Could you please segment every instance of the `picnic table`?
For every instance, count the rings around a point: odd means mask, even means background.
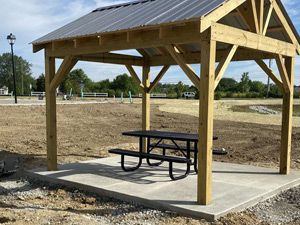
[[[194,170],[197,174],[198,170],[197,166],[198,150],[197,146],[198,144],[198,134],[188,133],[171,132],[163,131],[150,130],[148,131],[134,131],[124,132],[123,135],[128,136],[135,137],[139,138],[139,151],[137,152],[129,150],[119,149],[113,149],[109,151],[110,153],[117,154],[121,155],[121,166],[124,171],[134,171],[140,168],[142,163],[143,159],[146,159],[148,166],[158,166],[165,162],[169,162],[169,175],[172,180],[176,180],[184,178],[189,175],[191,165],[194,165]],[[186,164],[186,169],[185,174],[175,177],[173,170],[173,163],[179,163]],[[138,158],[139,160],[137,165],[129,168],[125,166],[125,156],[134,157]],[[181,156],[167,155],[167,151],[169,150],[181,152]],[[146,152],[143,152],[143,142],[144,138],[147,138],[147,147]],[[154,153],[153,152],[154,149],[162,149],[162,154]],[[152,163],[151,160],[157,160],[160,161],[156,163]],[[191,153],[195,154],[194,155],[194,160],[191,159]],[[217,137],[212,138],[217,141],[218,137]],[[169,143],[165,143],[166,140]],[[219,154],[223,154],[220,151]]]

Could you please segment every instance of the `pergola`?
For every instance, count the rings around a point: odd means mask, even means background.
[[[98,62],[125,65],[131,75],[138,84],[143,95],[142,100],[142,130],[150,130],[150,94],[153,89],[172,65],[178,65],[192,82],[200,91],[199,128],[199,165],[197,197],[198,203],[205,205],[210,204],[212,200],[212,164],[214,91],[231,61],[239,61],[254,60],[269,77],[282,89],[283,96],[282,130],[280,160],[280,174],[288,174],[290,170],[293,100],[295,56],[300,53],[299,36],[280,0],[141,0],[128,3],[100,8],[73,22],[33,42],[33,52],[45,49],[46,99],[47,135],[47,160],[48,170],[57,170],[57,132],[56,109],[56,89],[64,78],[68,74],[78,61]],[[275,59],[278,67],[279,77],[265,64],[264,59]],[[124,50],[133,49],[138,51],[140,56],[117,54],[112,51]],[[154,80],[150,78],[150,68],[156,66],[162,66],[161,70]],[[201,76],[196,74],[190,64],[201,64]],[[142,67],[141,80],[132,66]],[[56,71],[55,64],[55,59],[64,59]]]

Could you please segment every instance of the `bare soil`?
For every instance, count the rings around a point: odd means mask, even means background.
[[[250,210],[240,213],[230,214],[214,223],[177,216],[171,213],[148,209],[139,206],[97,196],[89,193],[85,194],[77,190],[67,190],[63,187],[58,187],[33,181],[29,182],[18,178],[13,179],[1,178],[0,183],[0,224],[131,224],[162,224],[171,225],[175,224],[208,225],[248,225],[257,224],[264,225],[279,224],[270,219],[275,215],[263,217],[259,212],[274,208],[274,204],[279,204],[276,199],[272,204],[260,206],[259,210]],[[122,137],[121,132],[131,130],[141,129],[141,104],[133,104],[102,103],[104,104],[78,105],[58,105],[58,157],[59,163],[66,163],[108,156],[107,150],[114,147],[120,147],[137,148],[137,140],[134,138]],[[215,156],[213,160],[225,162],[259,165],[269,167],[277,167],[279,162],[280,134],[281,126],[216,120],[214,134],[220,138],[214,142],[214,147],[222,147],[229,151],[228,156]],[[27,168],[45,167],[46,155],[45,106],[22,106],[14,107],[6,106],[1,108],[2,116],[0,120],[0,159],[9,156],[17,156],[22,157]],[[158,105],[152,105],[151,112],[152,129],[185,132],[197,132],[198,126],[198,118],[189,115],[161,112]],[[276,216],[282,217],[287,209],[298,212],[300,211],[299,206],[294,202],[299,202],[300,187],[295,191],[279,200],[286,203],[284,208],[276,211]],[[294,128],[293,133],[293,156],[292,167],[300,170],[300,128]],[[280,223],[292,225],[300,224],[299,219],[289,218]]]
[[[108,156],[107,150],[114,147],[125,147],[137,148],[137,139],[126,137],[121,135],[122,132],[130,130],[136,130],[141,128],[141,106],[138,104],[132,104],[102,103],[104,104],[78,105],[58,105],[58,157],[59,163],[64,163],[73,162]],[[214,147],[221,147],[229,150],[229,155],[225,156],[215,156],[215,161],[220,161],[236,163],[252,164],[270,167],[277,167],[279,162],[279,156],[281,127],[274,125],[266,125],[226,121],[214,120],[214,135],[220,138],[214,142]],[[15,155],[23,157],[27,168],[35,168],[41,166],[45,166],[46,146],[45,110],[44,106],[21,106],[19,107],[2,107],[2,119],[0,119],[0,158],[9,155]],[[153,105],[151,109],[151,129],[186,132],[192,132],[196,133],[198,129],[198,118],[187,115],[163,112],[159,111],[157,105]],[[293,143],[292,148],[293,152],[292,163],[293,168],[300,168],[300,128],[294,128],[293,133]]]

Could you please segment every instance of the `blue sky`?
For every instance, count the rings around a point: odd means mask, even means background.
[[[15,52],[32,63],[32,67],[33,75],[36,77],[44,71],[43,52],[32,54],[32,47],[29,43],[41,36],[65,24],[74,20],[98,7],[130,1],[131,0],[72,0],[30,0],[22,1],[18,0],[14,1],[0,0],[0,54],[10,51],[6,38],[7,34],[12,33],[16,34],[17,40],[15,47]],[[113,79],[115,75],[127,72],[124,66],[117,66],[108,64],[90,63],[80,63],[75,67],[84,69],[91,79],[95,81],[106,79]],[[232,63],[226,72],[225,77],[230,77],[239,80],[243,72],[250,72],[251,79],[267,82],[267,77],[258,67],[254,62],[244,62],[242,63]],[[300,7],[299,0],[282,0],[285,6],[298,31],[300,31]],[[174,83],[181,81],[188,84],[192,84],[189,80],[179,68],[174,65],[168,72],[161,82]],[[299,86],[300,80],[300,57],[297,57],[296,64],[296,82]],[[154,68],[152,71],[154,77],[160,68]],[[200,66],[194,66],[195,71],[199,73]]]

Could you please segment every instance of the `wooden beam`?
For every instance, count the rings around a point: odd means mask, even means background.
[[[280,174],[288,174],[290,173],[292,140],[292,124],[293,110],[294,78],[295,62],[295,58],[287,58],[285,62],[285,66],[287,69],[288,77],[290,80],[291,90],[288,92],[284,92],[283,100],[282,113],[282,126],[281,140],[280,163]]]
[[[46,128],[47,150],[47,167],[49,171],[53,171],[57,170],[57,129],[56,108],[56,90],[50,88],[50,85],[55,76],[55,58],[51,57],[48,57],[47,53],[47,49],[45,55],[45,77],[46,99]]]
[[[273,0],[273,4],[274,10],[276,13],[285,30],[292,42],[296,47],[298,54],[300,54],[300,45],[297,38],[295,33],[294,32],[291,27],[291,25],[285,16],[281,9],[281,8],[278,3],[277,0]]]
[[[260,33],[260,29],[258,19],[258,15],[257,11],[256,0],[248,0],[249,3],[247,4],[251,7],[252,17],[254,19],[255,31],[256,33]]]
[[[131,65],[126,65],[126,67],[134,81],[135,81],[138,86],[139,84],[139,87],[143,92],[145,89],[144,83],[143,85],[142,83],[134,69]]]
[[[136,49],[143,57],[147,58],[151,57],[150,56],[146,50],[141,48],[142,49]]]
[[[226,1],[220,6],[219,7],[208,14],[202,17],[201,16],[200,25],[200,30],[201,34],[203,32],[211,26],[212,22],[216,22],[228,14],[236,8],[245,2],[247,0],[229,0],[231,1]]]
[[[238,46],[237,45],[233,45],[228,51],[228,52],[227,56],[224,56],[223,58],[218,65],[218,66],[215,73],[216,73],[215,85],[215,89],[216,89],[226,70],[238,48]]]
[[[169,53],[172,57],[177,63],[185,73],[195,86],[195,87],[199,87],[200,78],[197,75],[193,70],[192,67],[187,64],[182,56],[175,51],[174,46],[170,45],[165,46]]]
[[[200,87],[198,87],[200,91],[200,97],[199,122],[198,161],[198,166],[199,170],[198,175],[198,188],[197,193],[198,203],[202,205],[209,205],[212,201],[212,159],[213,137],[213,118],[214,98],[215,76],[215,69],[216,47],[216,41],[210,40],[212,41],[201,41],[201,53],[202,57],[201,66],[201,72]]]
[[[234,45],[235,44],[242,47],[258,50],[271,53],[280,54],[285,56],[294,57],[296,53],[296,47],[292,44],[275,39],[252,33],[252,32],[245,31],[222,24],[214,23],[212,26],[212,40],[225,43]]]
[[[263,60],[255,60],[255,61],[261,68],[272,80],[282,91],[283,89],[283,85],[282,81],[278,79],[278,78],[269,67],[265,64]]]
[[[150,66],[147,65],[143,67],[143,86],[145,87],[143,92],[142,95],[142,130],[150,130],[150,92],[147,90],[149,90],[150,82]],[[147,150],[147,140],[145,137],[143,140],[143,152],[146,152]]]
[[[276,61],[280,76],[281,76],[281,78],[285,92],[290,92],[291,88],[292,88],[291,85],[290,81],[286,68],[284,64],[284,60],[282,56],[280,55],[276,55],[275,57]]]
[[[259,23],[260,33],[262,34],[264,26],[264,14],[265,4],[265,0],[259,0]]]
[[[273,12],[273,5],[271,1],[270,4],[266,19],[262,34],[265,36],[268,30],[268,29],[270,22],[271,17]]]
[[[149,87],[148,92],[152,92],[153,90],[157,85],[162,78],[168,70],[171,67],[167,65],[168,66],[163,66],[163,67],[157,76],[154,80]]]
[[[260,59],[272,59],[274,58],[274,54],[264,52],[260,52],[256,50],[251,50],[243,48],[238,48],[232,59],[232,61],[246,61]],[[160,55],[154,56],[149,59],[149,64],[152,66],[175,65],[178,65],[176,61],[171,57],[169,53],[167,54],[169,55]],[[189,53],[181,54],[182,58],[183,57],[187,64],[199,64],[200,61],[201,63],[201,53],[199,52],[193,52]],[[216,62],[219,62],[223,60],[228,54],[228,50],[224,49],[217,51],[217,58]]]
[[[202,36],[199,30],[199,21],[187,23],[185,26],[176,27],[176,26],[171,29],[170,28],[161,40],[159,37],[159,29],[151,30],[147,30],[137,31],[136,35],[132,35],[129,42],[127,42],[127,32],[119,33],[112,35],[107,35],[102,38],[106,39],[102,41],[101,45],[99,45],[99,39],[95,36],[96,37],[82,38],[82,41],[79,37],[80,42],[80,46],[74,48],[73,41],[66,41],[61,45],[57,48],[53,49],[49,54],[54,57],[61,57],[67,55],[81,55],[102,53],[120,50],[148,48],[162,47],[162,46],[174,44],[197,43],[201,40]]]
[[[73,56],[69,56],[65,57],[55,76],[51,82],[50,86],[50,90],[56,90],[56,89],[63,80],[67,75],[73,68],[76,65],[77,61]]]
[[[126,55],[113,53],[97,53],[99,54],[83,55],[79,56],[75,56],[75,60],[76,59],[80,61],[94,62],[105,63],[121,65],[125,65],[142,66],[144,65],[144,60],[142,57]]]

